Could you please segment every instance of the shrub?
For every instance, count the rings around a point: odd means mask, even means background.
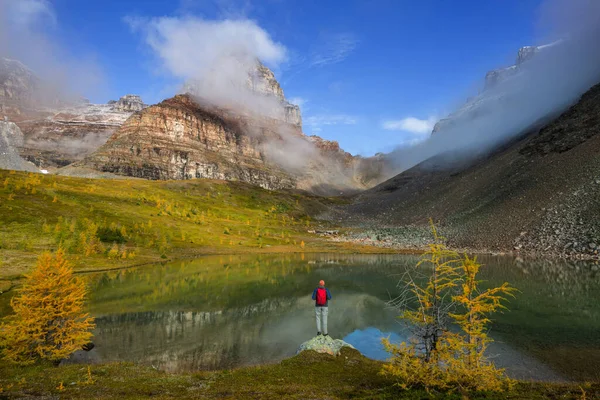
[[[113,229],[109,227],[100,227],[97,231],[97,236],[99,240],[105,243],[116,243],[121,244],[126,242],[126,238],[124,236],[121,230],[117,229]]]

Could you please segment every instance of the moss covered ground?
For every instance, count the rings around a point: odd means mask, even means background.
[[[36,397],[70,399],[108,398],[135,399],[147,398],[164,399],[170,398],[187,399],[390,399],[591,399],[600,398],[600,384],[579,384],[517,383],[510,392],[498,393],[483,392],[479,393],[451,393],[427,392],[419,389],[403,390],[394,385],[394,381],[379,374],[382,363],[364,357],[354,350],[344,348],[338,357],[308,351],[277,364],[213,372],[203,371],[194,373],[168,374],[149,367],[123,363],[89,366],[81,365],[12,367],[4,364],[0,365],[0,398]]]

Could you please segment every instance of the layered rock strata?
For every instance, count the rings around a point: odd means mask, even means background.
[[[130,117],[122,127],[100,149],[85,160],[85,164],[101,171],[149,179],[180,179],[203,178],[244,181],[269,189],[291,188],[295,186],[295,181],[279,167],[265,164],[264,156],[258,149],[259,139],[243,133],[235,121],[227,121],[213,112],[201,109],[189,95],[180,95],[164,101]]]
[[[383,180],[387,165],[384,156],[369,158],[355,157],[341,150],[338,143],[327,141],[317,137],[306,137],[298,126],[269,118],[238,114],[234,112],[204,105],[200,106],[190,95],[179,95],[147,108],[129,118],[101,148],[78,165],[94,168],[100,171],[149,179],[181,179],[204,178],[243,181],[268,189],[298,188],[321,194],[338,194],[369,187]]]

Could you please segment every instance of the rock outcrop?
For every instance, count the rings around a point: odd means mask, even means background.
[[[21,158],[17,149],[23,145],[23,135],[17,125],[11,122],[0,120],[0,169],[18,170],[34,172],[39,172],[39,170],[32,164]]]
[[[258,62],[255,70],[248,76],[248,85],[250,89],[256,93],[269,97],[274,97],[280,101],[284,111],[284,121],[295,126],[301,127],[302,123],[299,106],[289,103],[286,99],[283,90],[271,70],[259,62]]]
[[[312,339],[301,344],[297,351],[296,355],[297,354],[303,351],[310,350],[331,355],[336,356],[340,354],[340,350],[344,347],[348,347],[352,349],[356,349],[353,346],[339,339],[334,339],[329,336],[324,336],[320,335],[313,338]]]
[[[257,66],[255,70],[250,73],[248,79],[248,85],[251,90],[257,93],[267,96],[273,96],[282,102],[286,101],[283,90],[274,75],[272,71],[261,63],[257,61]]]
[[[109,102],[108,104],[112,105],[112,111],[131,112],[136,112],[140,111],[146,107],[139,95],[128,94],[121,97],[118,101],[114,102]]]

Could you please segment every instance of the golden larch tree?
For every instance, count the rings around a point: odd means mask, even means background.
[[[3,358],[11,362],[21,364],[30,364],[42,359],[59,362],[90,341],[92,335],[91,331],[94,327],[94,319],[84,312],[84,303],[87,292],[85,282],[74,276],[72,268],[66,259],[63,249],[59,249],[54,256],[47,252],[41,255],[33,272],[27,276],[23,286],[11,301],[14,314],[5,317],[0,327],[0,350]]]
[[[406,322],[411,335],[407,343],[394,344],[387,339],[383,341],[385,348],[391,353],[390,362],[384,365],[382,373],[398,378],[398,385],[407,388],[418,386],[445,390],[464,389],[501,391],[507,389],[513,383],[486,356],[485,351],[491,339],[487,334],[490,322],[489,315],[506,307],[502,303],[517,290],[507,284],[481,291],[477,277],[481,266],[475,258],[459,254],[447,248],[443,237],[439,236],[435,227],[431,221],[434,240],[418,262],[416,269],[405,274],[400,285],[401,295],[390,303],[401,311],[400,318]],[[461,330],[456,332],[448,328],[453,323]],[[419,274],[418,269],[425,269]]]

